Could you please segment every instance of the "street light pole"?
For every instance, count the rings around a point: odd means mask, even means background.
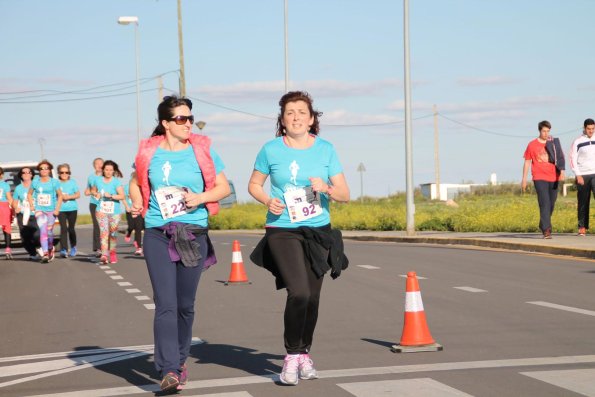
[[[284,0],[284,48],[285,54],[284,58],[285,62],[285,92],[287,93],[289,89],[289,77],[288,54],[288,0]]]
[[[137,127],[137,144],[140,145],[141,135],[140,107],[140,76],[139,45],[139,41],[138,28],[139,22],[138,17],[134,16],[124,16],[118,18],[118,23],[122,25],[134,24],[135,32],[135,55],[136,83],[136,87]]]
[[[357,171],[360,172],[360,184],[361,192],[360,197],[360,201],[362,204],[364,200],[364,196],[363,177],[363,172],[367,171],[363,163],[361,161],[360,164],[358,166]]]
[[[177,0],[178,27],[179,51],[180,75],[180,97],[186,97],[186,93],[185,72],[184,63],[183,42],[182,21],[181,0]]]
[[[404,86],[405,96],[404,100],[405,108],[405,124],[406,156],[406,233],[409,237],[415,235],[415,226],[414,217],[415,209],[414,204],[413,175],[412,170],[413,166],[412,157],[412,141],[411,118],[411,97],[410,74],[409,28],[409,0],[404,0]]]

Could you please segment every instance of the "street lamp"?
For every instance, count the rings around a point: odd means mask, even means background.
[[[199,121],[195,123],[196,125],[199,129],[202,134],[202,129],[205,127],[206,123],[207,122],[200,120],[202,121]]]
[[[138,17],[134,16],[123,16],[118,18],[118,24],[125,25],[134,24],[135,30],[135,49],[136,71],[136,88],[137,110],[137,143],[140,144],[140,132],[141,128],[140,123],[140,93],[139,70],[139,51],[138,28],[139,22]]]

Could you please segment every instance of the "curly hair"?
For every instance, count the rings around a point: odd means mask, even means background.
[[[310,114],[314,120],[309,132],[314,135],[319,135],[319,122],[318,118],[322,116],[323,113],[318,111],[313,108],[313,100],[307,92],[303,91],[291,91],[282,96],[279,102],[280,110],[277,121],[277,126],[276,137],[282,136],[286,135],[285,128],[282,123],[283,116],[285,111],[286,105],[291,102],[303,101],[307,104]]]

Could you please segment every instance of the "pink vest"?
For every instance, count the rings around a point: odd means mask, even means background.
[[[145,216],[148,209],[150,194],[150,186],[148,173],[150,162],[156,151],[160,143],[165,139],[164,135],[150,137],[141,141],[135,161],[137,179],[143,199],[143,217]],[[191,134],[189,139],[204,179],[205,191],[211,190],[215,186],[216,172],[214,163],[210,155],[210,149],[211,139],[205,136],[196,134]],[[216,215],[219,210],[219,202],[207,202],[205,205],[210,215]]]

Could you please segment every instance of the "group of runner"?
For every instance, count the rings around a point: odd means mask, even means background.
[[[57,178],[53,177],[54,165],[44,158],[36,167],[22,167],[16,176],[20,182],[12,192],[10,186],[4,179],[4,170],[0,168],[0,226],[3,232],[5,244],[5,259],[13,259],[11,235],[11,224],[16,216],[23,246],[31,260],[47,263],[55,259],[57,249],[54,244],[54,227],[57,218],[60,225],[59,257],[65,258],[77,256],[77,235],[75,229],[79,207],[78,201],[81,195],[78,185],[71,177],[71,167],[66,162],[57,166]],[[121,181],[122,175],[116,163],[98,158],[93,161],[94,171],[88,178],[84,194],[90,197],[90,210],[93,223],[93,254],[103,263],[117,263],[116,248],[118,227],[122,211],[130,211],[131,203]],[[135,230],[135,255],[143,255],[141,238],[143,227],[142,218],[133,220],[130,216],[125,241],[130,242],[131,232]]]

